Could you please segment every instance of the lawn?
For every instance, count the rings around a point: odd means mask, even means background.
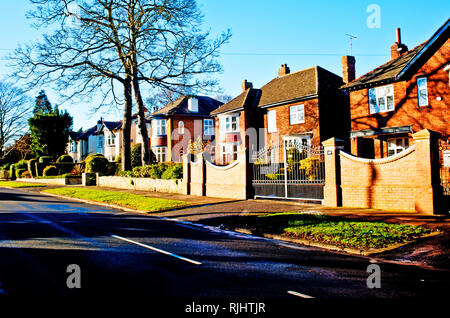
[[[373,222],[353,220],[321,215],[293,213],[279,213],[264,215],[247,219],[244,223],[238,224],[234,224],[235,227],[240,226],[246,227],[256,233],[280,234],[285,236],[323,243],[344,248],[356,248],[360,249],[383,248],[391,246],[395,244],[413,241],[427,234],[431,233],[431,230],[422,227],[400,224],[393,224],[381,222]]]
[[[146,196],[129,193],[112,191],[101,190],[81,188],[56,188],[54,189],[43,190],[45,192],[70,197],[83,199],[117,205],[126,207],[142,211],[154,212],[176,208],[187,206],[190,204],[184,201],[164,199],[146,197]]]
[[[0,181],[0,187],[6,187],[17,188],[36,187],[44,187],[45,185],[29,183],[18,182],[12,181]]]

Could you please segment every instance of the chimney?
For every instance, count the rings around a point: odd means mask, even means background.
[[[280,68],[278,70],[278,74],[280,77],[286,75],[290,73],[290,70],[288,66],[286,65],[288,64],[282,64]]]
[[[401,33],[400,28],[397,28],[396,30],[396,34],[397,40],[391,47],[391,60],[399,57],[408,51],[408,49],[406,45],[402,43],[401,42]]]
[[[250,88],[253,88],[253,84],[252,83],[247,81],[248,80],[244,80],[242,83],[241,88],[242,86],[242,92],[243,92]]]
[[[353,56],[343,56],[342,59],[342,67],[343,79],[344,83],[348,83],[352,81],[356,78],[355,73],[356,75],[355,66],[355,57]]]
[[[194,97],[190,97],[188,100],[188,111],[190,112],[197,113],[198,111],[198,99]]]

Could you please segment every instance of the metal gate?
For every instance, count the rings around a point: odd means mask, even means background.
[[[323,189],[325,182],[325,167],[323,147],[312,147],[302,140],[290,139],[292,140],[284,140],[282,144],[263,149],[252,156],[253,167],[252,184],[255,198],[279,198],[302,199],[313,201],[323,201]]]

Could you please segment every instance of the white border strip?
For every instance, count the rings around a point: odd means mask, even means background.
[[[181,260],[197,265],[201,265],[202,263],[183,257],[180,256],[166,251],[141,243],[125,238],[115,235],[111,235],[111,237],[118,239],[137,245],[151,250],[157,252],[170,256],[174,257]]]

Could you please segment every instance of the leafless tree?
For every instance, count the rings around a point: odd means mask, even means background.
[[[5,155],[5,147],[15,139],[23,135],[27,129],[28,124],[27,120],[31,114],[32,104],[30,98],[23,93],[23,91],[9,83],[4,82],[0,82],[0,158]]]
[[[219,48],[231,37],[228,31],[215,40],[209,40],[209,33],[200,31],[202,18],[195,1],[189,0],[30,0],[38,7],[28,15],[34,19],[36,28],[51,27],[55,29],[52,35],[44,35],[42,42],[20,46],[10,57],[17,69],[16,76],[26,80],[30,89],[46,84],[54,84],[61,93],[71,92],[64,97],[68,99],[89,97],[101,93],[103,98],[99,107],[114,103],[124,103],[122,169],[130,169],[130,138],[132,103],[132,91],[138,110],[138,124],[144,141],[148,138],[144,115],[144,104],[141,94],[140,83],[145,83],[153,88],[166,88],[174,91],[186,89],[207,89],[217,84],[215,80],[209,79],[206,75],[220,71],[220,66],[216,59]],[[145,163],[149,157],[149,144],[144,142],[143,157]],[[123,88],[123,99],[117,98],[117,84]]]

